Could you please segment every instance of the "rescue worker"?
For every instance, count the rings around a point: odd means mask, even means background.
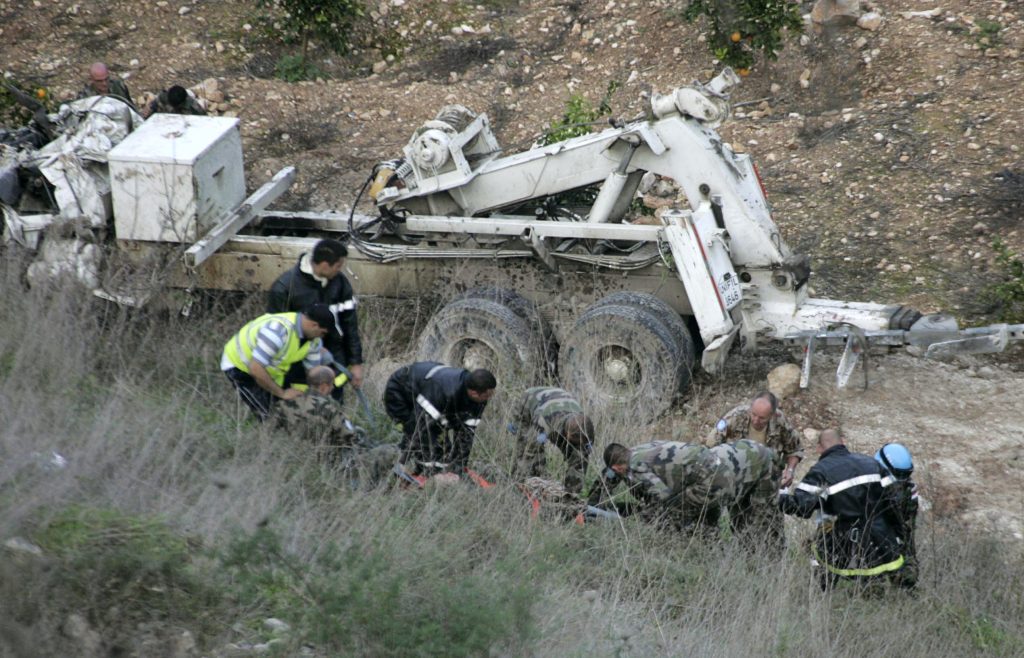
[[[779,408],[775,394],[765,391],[760,393],[748,404],[736,406],[722,417],[706,438],[705,443],[709,447],[732,440],[747,438],[757,441],[769,447],[782,456],[785,466],[782,476],[781,487],[788,487],[793,481],[796,466],[803,457],[800,436]]]
[[[274,418],[278,425],[292,436],[309,441],[315,445],[325,461],[332,465],[351,472],[370,486],[383,478],[398,460],[399,452],[397,445],[391,444],[374,445],[361,429],[354,426],[345,414],[341,405],[330,396],[334,383],[334,372],[327,366],[316,366],[307,373],[308,391],[297,398],[281,401],[275,408]]]
[[[272,285],[268,296],[267,311],[273,313],[300,310],[314,304],[327,304],[332,312],[334,320],[324,342],[336,362],[349,370],[352,376],[352,384],[359,389],[362,385],[364,375],[362,348],[358,326],[357,303],[352,287],[343,273],[348,252],[344,244],[333,239],[325,239],[316,243],[311,251],[301,255],[294,267],[281,275]],[[302,383],[304,374],[301,368],[296,368],[287,376],[288,383]],[[332,395],[340,401],[342,389],[339,385]]]
[[[905,446],[899,443],[886,443],[875,455],[875,459],[883,468],[886,474],[893,478],[894,482],[886,489],[891,498],[893,507],[900,519],[900,535],[901,549],[905,562],[903,568],[896,573],[895,582],[904,589],[913,589],[917,585],[918,567],[915,539],[916,522],[919,505],[919,496],[917,487],[912,478],[914,467],[911,454]]]
[[[431,476],[446,473],[461,476],[465,474],[480,418],[496,388],[496,380],[490,371],[482,369],[471,371],[432,362],[418,362],[398,369],[389,377],[384,394],[384,405],[389,418],[402,425],[403,439],[400,444],[401,455],[400,460],[405,470],[415,475]]]
[[[190,94],[183,86],[175,85],[163,91],[143,109],[142,115],[145,119],[155,113],[204,116],[208,113],[195,97]]]
[[[581,493],[595,436],[593,422],[585,415],[579,402],[569,393],[561,388],[549,387],[532,387],[525,391],[510,430],[515,434],[517,442],[514,474],[520,477],[545,477],[547,464],[545,446],[549,444],[557,448],[565,459],[567,468],[564,484],[566,491],[575,494]]]
[[[89,69],[89,80],[78,95],[78,99],[99,95],[106,95],[113,96],[125,101],[135,109],[135,105],[123,80],[110,74],[108,67],[102,62],[94,62]]]
[[[328,355],[322,344],[322,338],[333,323],[333,315],[327,305],[315,304],[303,313],[265,314],[248,323],[224,345],[220,367],[237,390],[239,395],[261,422],[268,417],[275,399],[291,400],[302,394],[301,390],[285,386],[285,375],[293,364],[301,364],[308,369],[320,364]]]
[[[819,437],[817,447],[820,458],[798,485],[793,493],[781,492],[778,503],[784,513],[809,518],[818,511],[821,519],[812,542],[813,563],[822,569],[821,582],[823,590],[832,587],[840,578],[866,583],[878,576],[891,576],[903,566],[905,560],[900,551],[901,522],[883,488],[892,480],[884,475],[878,463],[869,456],[850,452],[836,430],[824,430]]]
[[[702,530],[716,532],[722,508],[728,510],[732,529],[746,540],[763,541],[760,533],[770,529],[773,524],[781,524],[781,516],[772,510],[778,490],[780,464],[774,451],[753,440],[742,440],[735,443],[708,448],[698,444],[656,441],[629,449],[617,443],[610,444],[605,451],[607,491],[611,493],[620,477],[628,483],[630,493],[645,507],[660,507],[661,516],[682,528],[702,525]],[[773,542],[771,547],[781,549],[781,543]],[[781,537],[781,532],[773,532],[772,536]]]

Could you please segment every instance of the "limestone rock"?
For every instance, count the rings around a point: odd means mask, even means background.
[[[880,27],[882,23],[882,16],[876,12],[870,12],[863,15],[857,20],[857,26],[864,30],[873,31],[877,31]]]
[[[100,655],[102,640],[98,632],[92,629],[87,620],[80,615],[72,613],[68,616],[62,627],[62,632],[68,637],[78,643],[77,655],[83,658]]]
[[[811,22],[821,25],[854,25],[860,16],[859,0],[817,0],[811,12]]]
[[[798,365],[790,363],[779,366],[772,370],[767,377],[768,385],[768,390],[774,394],[781,400],[795,396],[799,391],[799,385],[801,370]]]

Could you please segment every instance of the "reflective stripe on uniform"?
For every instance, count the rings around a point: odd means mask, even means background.
[[[472,419],[468,419],[464,421],[464,424],[470,427],[474,427],[474,428],[478,426],[480,422],[480,418],[476,418]]]
[[[422,466],[432,468],[439,468],[441,469],[446,468],[450,465],[448,463],[434,462],[424,462],[420,461],[422,462],[417,462]]]
[[[891,481],[885,482],[880,474],[867,474],[841,481],[826,488],[819,487],[801,482],[797,485],[796,489],[818,496],[823,499],[856,486],[867,484],[880,483],[883,487],[893,483]]]
[[[826,498],[837,493],[841,492],[856,486],[875,483],[881,483],[882,477],[878,474],[867,474],[848,479],[829,486],[821,495],[822,498]]]
[[[443,426],[447,426],[447,421],[430,401],[421,394],[416,397],[417,404],[435,420],[440,422]]]
[[[425,377],[426,381],[427,380],[431,379],[435,374],[441,370],[445,369],[448,366],[439,365],[434,367],[429,371]]]
[[[356,307],[356,301],[354,297],[344,302],[336,303],[329,306],[329,309],[334,313],[352,310]]]
[[[840,576],[853,577],[873,576],[888,572],[896,571],[903,567],[905,560],[902,554],[897,559],[874,567],[858,569],[845,569],[833,566],[819,556],[817,546],[812,546],[812,552],[815,559],[829,572]]]
[[[810,493],[814,495],[818,495],[822,492],[822,488],[801,482],[796,487],[796,489]]]

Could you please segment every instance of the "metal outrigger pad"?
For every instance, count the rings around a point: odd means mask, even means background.
[[[867,355],[868,343],[863,331],[858,326],[846,325],[847,333],[845,347],[836,372],[836,384],[839,389],[846,388],[853,373],[858,363],[863,359],[864,365],[863,369],[864,377],[863,387],[866,391],[868,384],[868,376]]]

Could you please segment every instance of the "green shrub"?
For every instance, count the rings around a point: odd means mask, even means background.
[[[800,3],[793,0],[689,0],[683,14],[686,20],[693,21],[703,16],[709,25],[711,33],[708,41],[709,47],[717,59],[735,68],[743,76],[754,65],[758,51],[770,59],[775,59],[783,46],[784,31],[788,30],[795,34],[803,32]]]
[[[276,64],[276,76],[291,82],[321,77],[322,73],[310,60],[308,55],[311,42],[317,42],[335,53],[346,54],[352,49],[356,31],[365,13],[362,3],[356,0],[257,0],[257,7],[271,14],[263,21],[267,26],[270,34],[287,44],[300,45],[300,54],[282,57]]]
[[[202,632],[220,606],[221,598],[218,590],[193,562],[189,542],[159,519],[127,515],[119,510],[71,506],[61,511],[35,533],[34,539],[45,553],[54,557],[57,565],[50,581],[53,594],[71,609],[90,610],[95,624],[114,629],[114,633],[134,631],[134,623],[154,620],[179,622],[191,626],[195,632]]]
[[[287,55],[280,58],[277,62],[275,68],[275,76],[280,79],[289,82],[296,82],[304,80],[314,79],[325,76],[322,70],[304,56],[298,55]]]
[[[548,145],[592,132],[592,125],[601,118],[610,114],[611,110],[611,98],[621,85],[618,81],[610,81],[607,87],[605,94],[596,107],[584,96],[579,93],[572,94],[568,100],[562,117],[553,123],[541,140],[541,144]]]
[[[997,275],[1000,280],[989,287],[986,296],[990,299],[996,315],[1002,321],[1014,323],[1024,322],[1024,262],[1018,254],[1011,252],[1005,243],[997,237],[993,241],[992,246],[996,254]]]
[[[516,565],[506,564],[484,572],[452,571],[451,556],[428,543],[404,547],[380,541],[358,541],[345,549],[330,543],[323,545],[314,558],[305,560],[285,550],[277,533],[264,527],[251,534],[237,536],[222,556],[237,600],[251,606],[253,614],[277,616],[298,627],[298,635],[321,647],[363,655],[486,655],[489,647],[517,645],[530,637],[533,591],[516,578]],[[414,550],[407,560],[395,559]]]

